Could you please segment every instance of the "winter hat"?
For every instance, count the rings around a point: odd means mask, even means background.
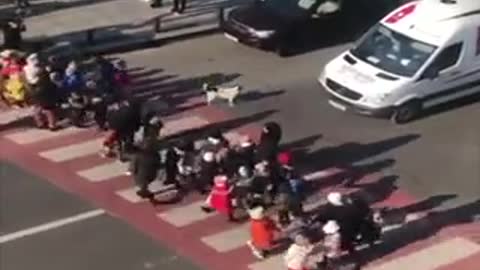
[[[215,158],[215,156],[213,152],[207,152],[203,154],[203,160],[206,162],[213,162]]]
[[[1,58],[7,58],[11,57],[14,53],[12,50],[5,50],[1,52],[0,55]]]
[[[341,193],[337,192],[332,192],[327,195],[327,201],[331,204],[335,206],[343,206],[343,197]]]
[[[93,80],[88,80],[85,84],[85,86],[89,89],[96,89],[97,87],[97,83]]]
[[[149,122],[150,125],[156,125],[161,124],[161,121],[160,117],[156,116],[155,116],[151,118]]]
[[[277,161],[278,161],[280,165],[290,165],[292,160],[292,156],[290,152],[281,152],[283,153],[279,153],[277,157]]]
[[[33,53],[28,56],[26,60],[28,64],[36,65],[39,64],[39,55],[37,53]]]
[[[242,140],[240,144],[241,147],[244,148],[249,147],[253,145],[253,143],[250,137],[249,136],[245,136]]]
[[[249,177],[251,176],[251,172],[249,168],[245,166],[240,166],[238,170],[238,174],[242,177]]]
[[[218,175],[214,177],[214,183],[216,187],[221,188],[225,188],[227,187],[228,177],[225,175]]]
[[[248,213],[251,219],[259,220],[260,219],[264,218],[264,208],[260,206],[258,207],[254,207],[256,208],[250,209],[249,208]]]
[[[125,70],[127,66],[126,63],[126,61],[124,60],[120,60],[116,62],[115,61],[114,67],[119,70]]]
[[[337,222],[333,220],[329,220],[323,227],[322,229],[325,234],[334,234],[338,232],[340,228]]]
[[[73,61],[69,63],[66,69],[66,71],[65,71],[68,76],[72,75],[76,72],[78,67],[77,68],[77,63],[74,61]]]

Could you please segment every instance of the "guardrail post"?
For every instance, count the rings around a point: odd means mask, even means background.
[[[161,17],[159,16],[155,18],[154,21],[154,32],[156,33],[160,33],[161,31],[161,26],[162,22],[161,21]]]
[[[225,13],[225,9],[224,7],[220,7],[219,9],[218,18],[220,27],[221,26],[223,25],[225,19],[224,15]]]
[[[86,40],[89,45],[93,45],[94,43],[94,36],[95,30],[93,29],[88,29],[86,33]]]

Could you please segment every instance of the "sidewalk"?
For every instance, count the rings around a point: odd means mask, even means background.
[[[164,0],[164,7],[152,9],[148,4],[141,0],[62,0],[58,1],[48,0],[32,1],[32,13],[26,20],[27,30],[24,34],[26,41],[39,42],[51,50],[64,52],[79,50],[109,52],[123,49],[140,47],[168,40],[183,38],[204,33],[210,33],[218,29],[218,16],[220,7],[228,7],[249,1],[245,0],[187,0],[187,9],[183,15],[175,15],[170,12],[172,4],[171,0]],[[155,31],[155,18],[161,18],[161,28],[159,32]],[[90,29],[91,41],[88,43],[88,33]]]

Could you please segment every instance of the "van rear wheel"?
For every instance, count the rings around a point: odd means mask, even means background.
[[[409,122],[413,120],[418,116],[421,111],[421,102],[416,100],[414,101],[410,101],[399,106],[394,110],[390,118],[393,123],[398,124],[404,124]]]

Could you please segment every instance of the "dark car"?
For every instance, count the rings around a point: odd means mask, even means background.
[[[263,49],[277,52],[281,56],[287,56],[291,53],[294,42],[298,40],[300,33],[307,29],[311,29],[324,24],[331,19],[337,17],[341,9],[343,0],[258,0],[249,5],[235,8],[228,13],[222,24],[222,29],[226,37],[236,42],[239,42]]]

